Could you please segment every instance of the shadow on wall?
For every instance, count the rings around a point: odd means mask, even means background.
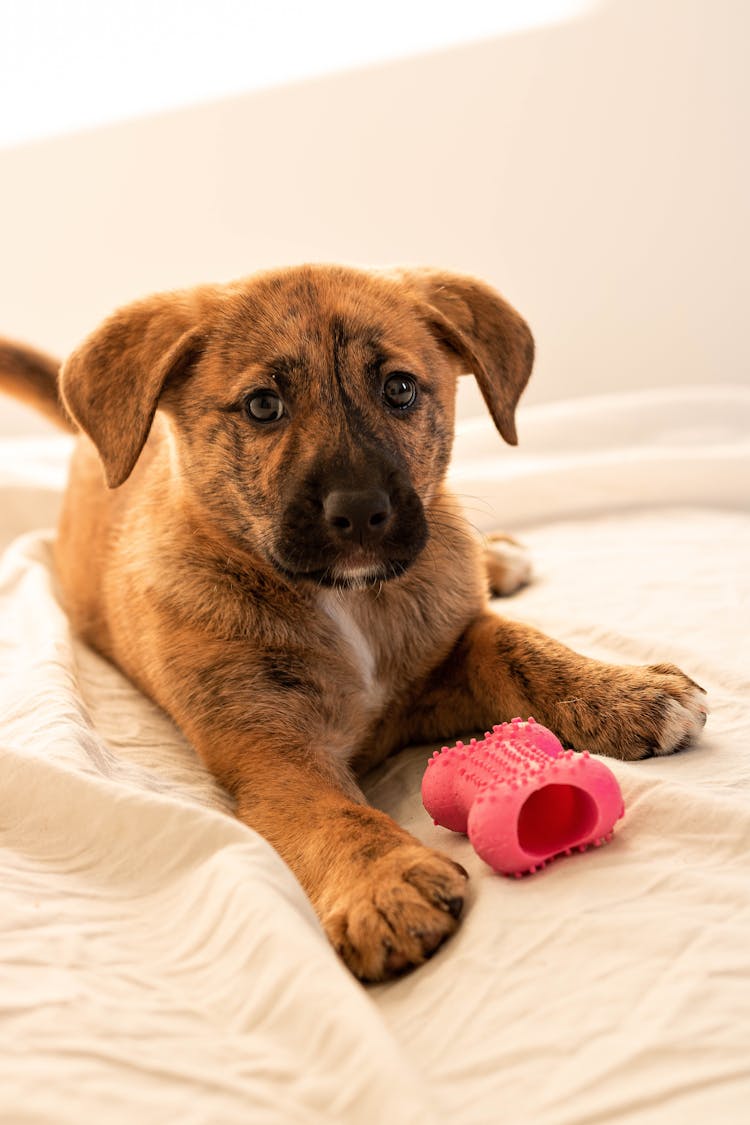
[[[735,0],[610,0],[568,23],[0,153],[4,208],[0,220],[0,330],[64,354],[114,306],[152,290],[234,277],[261,267],[310,260],[339,260],[361,265],[406,262],[439,264],[478,274],[495,283],[528,318],[537,337],[539,360],[526,402],[639,386],[746,380],[749,368],[744,303],[750,280],[748,113],[750,86],[746,61],[750,7]],[[460,412],[481,408],[466,380]]]

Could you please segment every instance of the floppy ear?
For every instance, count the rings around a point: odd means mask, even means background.
[[[471,277],[433,269],[397,270],[396,275],[422,302],[425,316],[436,336],[464,361],[467,372],[474,374],[497,429],[508,444],[516,445],[515,408],[531,374],[534,356],[534,341],[526,322],[504,299],[489,286]]]
[[[155,296],[118,310],[81,344],[62,366],[60,388],[65,406],[75,421],[94,443],[100,455],[109,487],[114,488],[123,483],[132,471],[148,436],[160,396],[166,387],[184,375],[201,352],[203,331],[200,325],[200,303],[196,294],[179,292]]]

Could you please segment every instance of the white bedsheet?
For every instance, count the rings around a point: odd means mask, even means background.
[[[463,927],[429,964],[399,981],[365,990],[349,977],[329,949],[299,886],[269,845],[228,815],[229,804],[167,719],[116,671],[72,637],[55,595],[48,533],[32,530],[53,523],[68,449],[65,438],[0,445],[2,542],[29,531],[9,547],[0,566],[0,1122],[68,1123],[405,1122],[491,1123],[745,1122],[750,1102],[750,721],[747,716],[750,579],[750,392],[726,387],[605,397],[521,411],[521,449],[505,451],[487,420],[467,423],[457,441],[454,481],[476,526],[518,528],[535,555],[536,584],[498,607],[593,655],[626,662],[675,660],[710,691],[711,716],[701,743],[683,755],[636,764],[613,763],[628,809],[613,843],[518,882],[496,877],[475,857],[466,839],[433,827],[418,799],[426,748],[411,748],[369,778],[369,797],[422,839],[449,852],[472,872],[472,889]]]

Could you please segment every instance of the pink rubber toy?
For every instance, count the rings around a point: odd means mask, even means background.
[[[537,871],[556,855],[584,849],[611,839],[615,823],[625,812],[619,784],[609,768],[597,758],[564,749],[553,733],[531,718],[526,723],[518,719],[494,727],[483,739],[434,752],[422,779],[422,803],[438,825],[467,834],[478,855],[497,872],[519,876]]]

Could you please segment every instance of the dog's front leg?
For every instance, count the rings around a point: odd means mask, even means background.
[[[234,680],[225,694],[217,675],[202,668],[200,684],[177,654],[162,675],[163,701],[208,767],[235,798],[238,817],[265,837],[289,865],[310,898],[331,941],[353,973],[365,981],[380,981],[426,960],[456,928],[463,904],[467,876],[465,871],[448,858],[423,846],[385,814],[367,806],[332,749],[340,741],[334,730],[327,735],[308,699],[291,691],[273,696],[265,689],[261,706],[252,673],[236,663],[220,675]]]
[[[532,716],[555,732],[563,742],[575,748],[629,760],[671,753],[681,749],[699,733],[706,720],[705,692],[674,665],[620,666],[589,659],[521,623],[484,613],[467,628],[448,657],[422,685],[409,716],[411,741],[446,739],[463,732],[487,728],[515,716]]]

